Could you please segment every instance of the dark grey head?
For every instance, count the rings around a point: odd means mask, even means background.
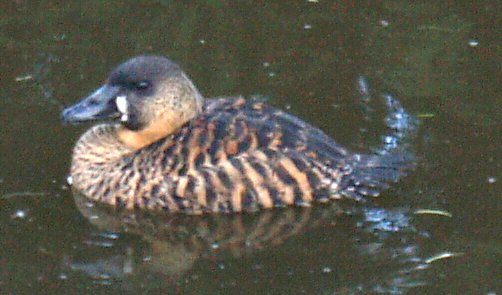
[[[64,110],[61,115],[62,120],[70,123],[104,119],[119,120],[128,130],[140,130],[146,128],[155,121],[167,115],[171,117],[182,116],[179,120],[189,120],[200,111],[202,104],[202,97],[190,80],[183,72],[178,65],[165,57],[155,56],[137,56],[121,64],[110,73],[104,85],[76,104]],[[187,110],[192,109],[194,114],[186,116]]]

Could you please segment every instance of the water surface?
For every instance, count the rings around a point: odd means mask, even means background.
[[[502,108],[500,81],[500,6],[497,1],[465,1],[419,4],[385,0],[374,4],[319,0],[280,4],[264,2],[205,1],[177,4],[170,1],[86,1],[80,4],[54,1],[12,1],[0,4],[0,123],[0,288],[2,294],[65,293],[160,293],[291,293],[323,294],[386,293],[454,293],[493,294],[502,292],[501,180]],[[73,144],[87,126],[62,126],[58,119],[61,109],[94,90],[116,64],[139,53],[163,54],[180,63],[205,96],[232,95],[257,95],[317,126],[351,150],[366,152],[377,146],[384,131],[383,110],[378,110],[366,121],[355,82],[364,75],[376,97],[385,90],[393,93],[410,112],[421,119],[420,129],[412,144],[418,157],[416,171],[373,202],[286,210],[237,217],[157,218],[146,214],[118,215],[74,198],[65,183]],[[416,210],[439,209],[452,215],[415,214]]]

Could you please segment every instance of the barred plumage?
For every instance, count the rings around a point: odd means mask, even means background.
[[[198,214],[208,212],[220,212],[225,213],[260,210],[280,206],[310,206],[311,202],[347,197],[359,200],[365,195],[375,195],[391,181],[396,181],[408,168],[409,159],[401,155],[389,155],[383,156],[351,154],[318,129],[293,116],[259,101],[240,98],[227,98],[209,99],[204,101],[191,82],[173,62],[157,57],[139,57],[122,65],[112,73],[107,83],[113,87],[125,87],[128,91],[115,89],[111,98],[106,98],[106,107],[113,107],[114,98],[124,92],[129,104],[120,108],[131,113],[121,114],[116,107],[106,116],[126,118],[122,125],[112,124],[97,125],[84,134],[75,147],[71,171],[73,187],[91,199],[116,206]],[[131,89],[124,86],[147,80],[153,88],[145,94],[142,89]],[[70,122],[75,116],[77,106],[63,112],[63,117]],[[155,69],[143,69],[150,66]]]

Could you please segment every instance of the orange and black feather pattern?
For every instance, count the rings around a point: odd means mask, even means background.
[[[367,195],[375,196],[391,182],[396,181],[406,170],[408,159],[402,155],[371,155],[351,154],[318,129],[291,115],[267,105],[261,101],[226,98],[206,100],[203,113],[169,136],[147,147],[107,165],[87,168],[88,178],[96,178],[87,185],[81,186],[81,190],[92,199],[118,206],[153,209],[162,209],[172,212],[182,212],[196,214],[207,212],[220,212],[225,213],[249,211],[292,205],[307,206],[315,201],[323,202],[344,197],[360,200]],[[93,150],[84,144],[81,148]]]

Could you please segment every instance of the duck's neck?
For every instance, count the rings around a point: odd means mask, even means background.
[[[121,128],[119,125],[111,124],[101,124],[93,127],[83,134],[76,144],[74,149],[70,174],[72,178],[73,186],[78,190],[89,196],[96,196],[97,183],[102,180],[103,174],[110,173],[118,173],[125,157],[134,151],[122,143],[117,136],[117,130]]]
[[[90,163],[103,163],[110,162],[123,157],[133,152],[133,150],[121,142],[117,136],[118,132],[122,127],[117,124],[101,124],[92,127],[83,134],[75,145],[73,156],[73,161],[84,160]]]
[[[137,151],[173,133],[188,121],[197,115],[195,112],[188,117],[180,119],[173,116],[165,115],[161,118],[153,122],[143,129],[137,130],[131,130],[124,127],[119,127],[116,132],[116,136],[120,142],[132,151]]]
[[[93,127],[85,132],[78,141],[73,151],[73,162],[72,166],[78,165],[90,168],[91,166],[104,164],[113,162],[135,151],[130,148],[119,140],[117,134],[121,127],[120,125],[112,124],[101,124]]]

